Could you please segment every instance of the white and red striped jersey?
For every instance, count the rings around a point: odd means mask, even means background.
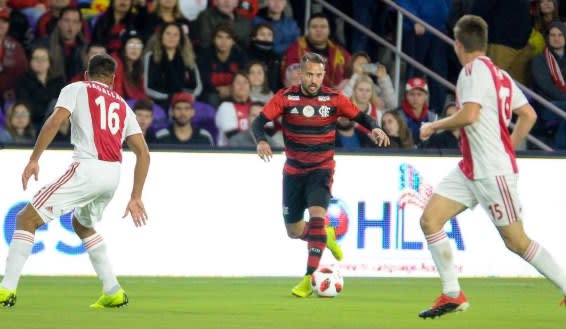
[[[520,108],[528,102],[525,96],[506,72],[498,68],[488,57],[480,56],[463,67],[458,78],[456,95],[458,108],[462,108],[463,104],[470,102],[480,104],[481,108],[479,117],[476,122],[461,129],[461,149],[463,158],[458,165],[468,179],[476,179],[513,173],[518,173],[515,151],[512,146],[508,127],[513,110]]]
[[[71,142],[74,146],[74,159],[95,159],[114,162],[122,160],[122,145],[125,137],[142,132],[133,112],[124,99],[105,84],[94,81],[80,81],[68,85],[62,89],[55,106],[64,108],[71,113]]]

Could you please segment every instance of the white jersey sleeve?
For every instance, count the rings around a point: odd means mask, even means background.
[[[128,104],[126,102],[126,116],[124,134],[124,138],[135,134],[142,133],[141,127],[140,127],[138,122],[137,121],[135,114]]]
[[[57,100],[55,107],[61,107],[67,110],[72,113],[75,111],[78,97],[77,96],[82,86],[82,85],[77,83],[73,83],[66,86],[62,89]]]

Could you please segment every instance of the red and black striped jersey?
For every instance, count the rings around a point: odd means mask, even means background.
[[[335,148],[336,120],[340,116],[347,117],[353,119],[359,115],[360,111],[347,97],[338,90],[322,86],[317,95],[309,96],[302,93],[299,85],[279,90],[265,106],[262,113],[269,122],[281,117],[282,129],[285,145],[285,151],[287,159],[284,169],[287,174],[298,174],[318,169],[334,169],[335,164],[334,160]]]

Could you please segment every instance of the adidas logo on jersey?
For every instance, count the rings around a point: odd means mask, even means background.
[[[290,114],[299,114],[298,110],[295,106],[292,110],[291,108]]]

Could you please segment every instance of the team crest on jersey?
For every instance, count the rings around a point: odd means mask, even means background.
[[[309,105],[308,105],[304,107],[302,111],[304,116],[307,117],[312,117],[314,115],[315,111],[313,107]]]
[[[290,114],[298,114],[299,113],[297,108],[295,106],[292,110],[291,108]]]
[[[330,113],[331,108],[327,106],[321,106],[318,111],[319,115],[322,117],[327,117],[331,114]]]
[[[330,101],[330,96],[318,96],[318,101],[323,102]]]
[[[288,100],[293,101],[299,101],[300,99],[298,95],[289,95],[287,96]]]

